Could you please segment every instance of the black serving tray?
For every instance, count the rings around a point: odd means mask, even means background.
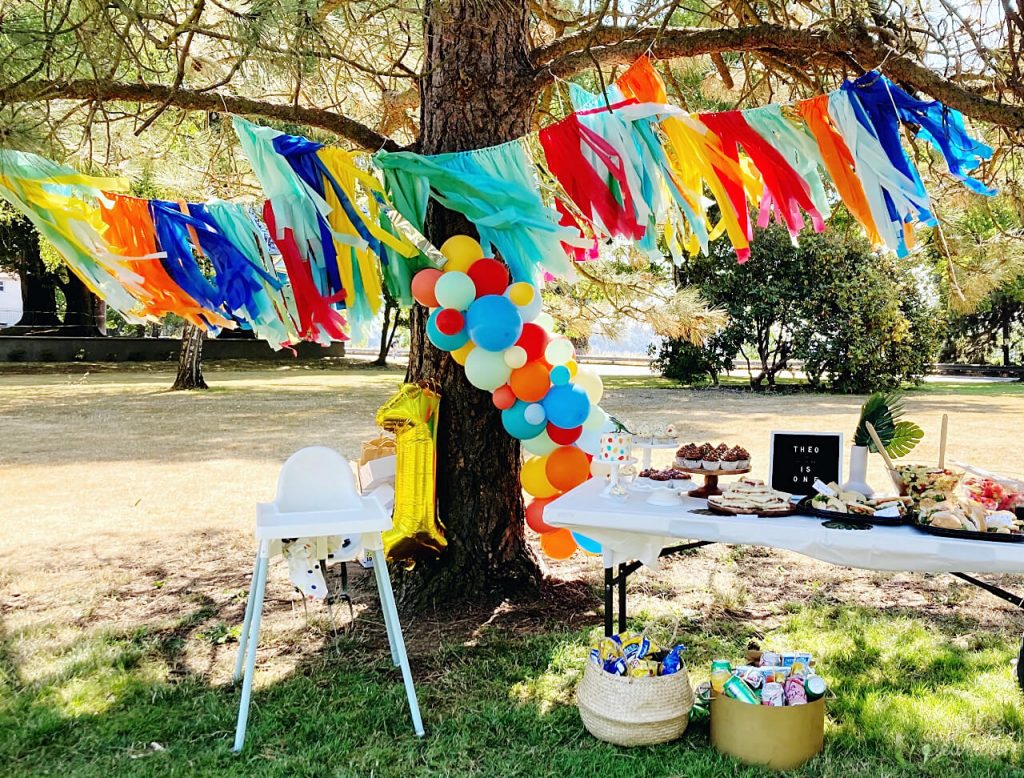
[[[862,525],[876,526],[898,526],[909,522],[907,517],[878,517],[824,510],[816,508],[811,505],[812,496],[806,496],[797,505],[797,510],[802,514],[824,519]]]
[[[929,534],[948,538],[977,540],[989,542],[1019,543],[1024,542],[1024,533],[1013,534],[984,532],[965,530],[955,530],[937,527],[925,524],[914,524],[918,529]]]

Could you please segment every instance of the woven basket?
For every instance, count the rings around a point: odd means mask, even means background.
[[[584,725],[589,732],[600,740],[623,746],[647,745],[667,742],[677,738],[686,730],[693,701],[693,693],[685,667],[676,673],[666,676],[635,678],[612,675],[589,662],[577,690],[577,705]]]

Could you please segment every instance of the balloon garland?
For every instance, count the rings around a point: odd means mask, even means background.
[[[541,311],[541,290],[527,282],[513,282],[505,263],[485,256],[481,245],[469,236],[456,235],[439,248],[447,261],[442,269],[422,269],[412,278],[411,289],[415,300],[431,311],[426,324],[426,336],[435,347],[448,352],[464,369],[470,384],[491,394],[493,404],[500,410],[503,427],[533,456],[522,465],[521,485],[532,498],[526,509],[526,525],[539,534],[542,550],[553,559],[567,559],[579,548],[590,554],[601,553],[600,544],[582,535],[544,523],[544,508],[555,498],[589,479],[592,456],[599,450],[600,435],[610,424],[608,415],[598,406],[604,386],[598,373],[578,365],[572,341],[553,332],[553,319]]]

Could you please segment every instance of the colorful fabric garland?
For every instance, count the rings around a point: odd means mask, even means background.
[[[519,140],[497,146],[472,151],[428,156],[407,152],[377,152],[375,162],[382,169],[387,190],[397,210],[420,231],[424,230],[428,201],[433,198],[446,208],[464,214],[476,227],[485,250],[497,252],[509,267],[514,280],[536,282],[542,269],[559,276],[573,278],[574,270],[561,244],[586,248],[587,244],[574,229],[561,225],[559,212],[544,205],[532,164]]]
[[[749,256],[753,208],[762,227],[774,216],[796,237],[807,219],[820,231],[834,204],[826,180],[875,245],[906,255],[913,248],[915,227],[936,224],[921,175],[901,142],[904,128],[940,153],[952,175],[978,194],[995,193],[971,174],[993,151],[967,133],[962,115],[938,102],[917,99],[879,73],[870,72],[832,92],[788,106],[771,105],[740,111],[696,114],[668,105],[665,85],[648,57],[639,59],[598,97],[571,83],[572,114],[540,131],[532,158],[523,139],[472,151],[426,156],[408,152],[378,152],[374,157],[382,183],[352,153],[235,118],[234,128],[268,199],[263,212],[269,235],[253,212],[233,203],[187,204],[129,197],[125,180],[87,176],[32,154],[0,149],[0,195],[31,220],[84,283],[132,322],[174,314],[212,331],[241,325],[278,348],[304,339],[324,343],[345,338],[348,325],[361,334],[374,319],[385,296],[405,307],[412,304],[411,282],[416,271],[436,264],[407,235],[423,230],[430,199],[465,216],[476,228],[485,249],[504,260],[514,281],[535,283],[549,276],[573,277],[573,262],[594,258],[600,239],[625,238],[654,258],[667,252],[677,263],[725,233],[742,262]],[[717,204],[718,223],[709,222],[706,205]]]

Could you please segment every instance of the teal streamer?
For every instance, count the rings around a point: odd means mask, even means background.
[[[572,228],[560,226],[558,212],[544,205],[530,159],[519,141],[473,151],[434,155],[421,155],[411,152],[378,152],[373,159],[382,171],[385,185],[396,209],[419,230],[423,232],[428,202],[431,198],[448,209],[463,214],[476,228],[485,252],[496,251],[506,263],[514,280],[537,283],[542,268],[554,275],[572,278],[575,274],[562,243],[581,245],[578,233]]]

